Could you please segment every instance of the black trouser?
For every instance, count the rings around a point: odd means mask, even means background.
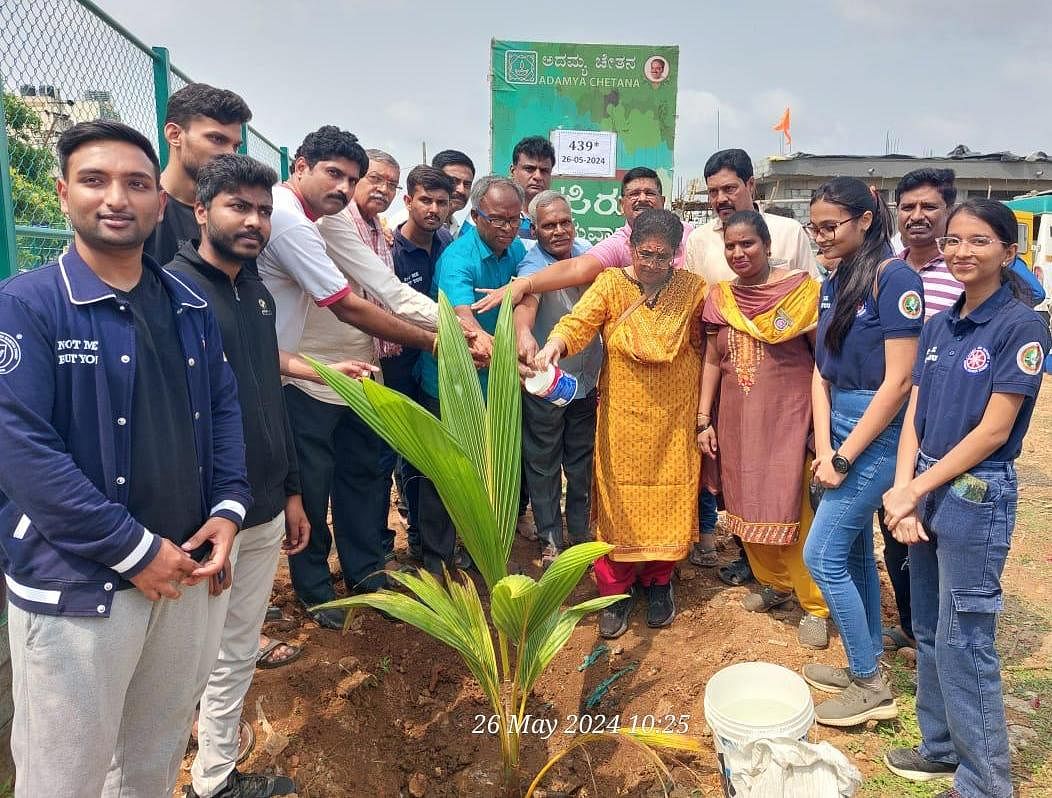
[[[910,638],[914,637],[912,625],[910,577],[908,557],[909,548],[895,539],[885,524],[884,508],[880,507],[877,514],[884,543],[884,560],[895,598],[902,630]]]
[[[523,392],[523,467],[538,533],[543,544],[563,548],[561,500],[563,474],[566,478],[566,525],[571,545],[589,540],[589,512],[596,424],[596,395],[595,391],[562,407]]]
[[[348,592],[375,590],[386,582],[382,573],[384,560],[383,541],[390,487],[390,474],[382,468],[383,442],[349,407],[316,400],[294,386],[285,386],[285,396],[299,462],[304,507],[311,527],[310,542],[304,551],[290,558],[290,573],[297,596],[308,606],[332,600],[335,596],[327,558],[334,542]],[[333,523],[331,534],[327,521],[330,497]]]
[[[422,475],[418,482],[418,495],[420,542],[424,567],[433,574],[441,575],[443,564],[452,572],[455,566],[453,560],[456,537],[455,527],[432,481]],[[440,417],[439,400],[421,391],[421,405],[437,417]]]
[[[419,515],[418,504],[419,486],[422,476],[414,466],[385,444],[384,468],[393,472],[398,491],[407,508],[407,541],[410,548],[419,546]],[[416,402],[421,403],[422,390],[417,379],[414,375],[414,368],[417,357],[409,356],[417,353],[408,350],[397,357],[381,359],[381,364],[385,386],[401,393]],[[394,532],[388,529],[385,538],[385,552],[393,551],[394,543]]]

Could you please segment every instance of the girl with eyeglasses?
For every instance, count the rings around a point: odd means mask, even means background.
[[[913,626],[917,642],[917,713],[923,739],[919,748],[890,750],[884,759],[890,770],[916,782],[955,773],[955,786],[940,796],[1007,798],[1012,795],[1009,746],[995,636],[997,616],[1002,607],[1001,577],[1014,528],[1017,488],[1014,465],[1030,422],[1042,378],[1042,363],[1050,344],[1048,327],[1021,298],[1024,289],[1011,269],[1016,253],[1016,220],[1002,203],[986,199],[967,200],[950,214],[946,236],[937,241],[953,276],[964,285],[963,297],[924,326],[912,379],[913,386],[899,447],[894,485],[884,496],[886,518],[895,538],[909,546]]]
[[[897,705],[877,665],[883,649],[879,584],[874,557],[873,517],[894,477],[894,459],[924,314],[922,280],[904,261],[892,257],[889,241],[892,219],[883,201],[859,179],[840,177],[821,185],[812,197],[808,230],[825,259],[836,264],[821,289],[812,396],[816,456],[812,466],[813,480],[825,490],[804,547],[804,561],[823,595],[840,632],[847,657],[847,669],[813,664],[803,667],[804,678],[815,688],[838,695],[816,706],[816,720],[828,726],[853,726],[871,719],[889,719],[897,716]]]

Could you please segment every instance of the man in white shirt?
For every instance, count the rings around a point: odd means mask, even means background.
[[[754,209],[755,184],[752,161],[747,153],[739,148],[717,151],[707,160],[704,170],[709,202],[717,216],[705,224],[695,229],[688,241],[686,253],[686,268],[704,278],[707,284],[712,286],[721,281],[733,280],[736,276],[727,263],[724,250],[723,224],[734,212]],[[772,240],[772,259],[784,261],[789,270],[804,270],[818,277],[817,265],[808,238],[799,222],[779,215],[763,213],[763,217],[769,228]]]
[[[353,413],[330,387],[309,381],[292,380],[289,384],[304,395],[295,397],[297,413],[316,422],[329,418],[332,436],[328,446],[309,447],[312,457],[304,466],[328,484],[333,510],[333,534],[344,574],[367,575],[382,568],[389,552],[393,556],[394,536],[387,524],[391,476],[396,457],[387,445]],[[367,150],[368,164],[351,200],[341,212],[320,218],[317,224],[328,254],[355,293],[411,323],[428,330],[437,330],[438,303],[399,280],[379,218],[399,190],[400,168],[394,157],[380,150]],[[349,357],[378,366],[381,360],[401,353],[402,346],[341,322],[325,308],[309,307],[299,351],[327,364]],[[321,584],[328,574],[327,559],[332,542],[324,540],[306,557],[291,558],[294,586]],[[317,589],[304,586],[303,601],[318,601]],[[372,543],[381,542],[381,558],[376,562]],[[336,511],[337,507],[353,508],[353,512]],[[341,436],[343,443],[337,446],[336,436]]]
[[[369,161],[355,136],[334,126],[325,126],[307,136],[296,154],[293,173],[287,183],[275,187],[271,239],[257,261],[259,273],[275,299],[277,336],[281,350],[300,352],[311,305],[325,310],[348,331],[378,337],[407,346],[431,350],[437,339],[432,331],[403,320],[356,293],[345,271],[336,265],[316,221],[344,211],[361,176],[368,171]],[[332,468],[326,471],[324,463],[333,457],[334,448],[353,447],[371,431],[349,410],[312,399],[305,391],[306,381],[284,388],[304,486],[304,504],[312,529],[312,542],[306,551],[291,558],[290,568],[296,593],[307,607],[327,601],[335,596],[326,559],[331,543],[327,519]],[[353,540],[335,536],[348,588],[371,588],[367,578],[382,562],[382,545],[376,534]],[[361,274],[388,272],[355,232],[339,252],[359,252],[366,266],[356,273],[356,280],[366,282]],[[350,516],[366,514],[366,508],[333,503],[334,526],[342,530]],[[314,619],[327,628],[341,628],[343,619],[341,612],[325,611],[313,614]],[[319,415],[318,407],[332,412]],[[388,273],[398,287],[401,283]]]

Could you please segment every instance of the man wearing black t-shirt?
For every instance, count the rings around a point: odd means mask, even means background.
[[[201,83],[192,83],[170,95],[167,106],[164,133],[169,150],[168,162],[161,176],[161,186],[169,196],[163,218],[145,244],[145,251],[161,265],[169,263],[183,244],[201,236],[194,212],[198,171],[209,160],[217,155],[236,153],[242,142],[242,125],[251,120],[252,114],[244,100],[234,92]]]

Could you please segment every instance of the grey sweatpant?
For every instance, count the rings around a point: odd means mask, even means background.
[[[208,584],[183,589],[181,599],[152,602],[134,588],[116,593],[109,618],[61,617],[28,612],[10,604],[9,627],[15,708],[11,744],[16,771],[15,798],[159,798],[171,796],[187,742],[198,689],[197,667],[206,644],[200,629],[208,614]]]
[[[260,634],[271,593],[285,531],[283,512],[270,521],[243,530],[238,534],[231,558],[233,565],[233,583],[228,593],[227,606],[215,602],[209,613],[209,636],[219,633],[218,658],[207,664],[204,677],[206,684],[200,703],[198,727],[198,751],[191,768],[195,793],[206,798],[222,788],[236,763],[240,722],[244,701],[255,671]]]

